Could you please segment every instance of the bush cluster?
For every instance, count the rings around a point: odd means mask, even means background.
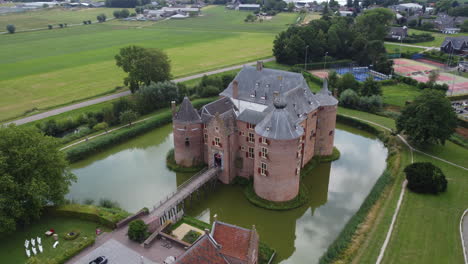
[[[198,232],[193,230],[188,230],[190,231],[186,233],[182,239],[182,241],[184,241],[190,244],[193,244],[202,234]]]
[[[199,84],[193,87],[191,95],[202,98],[207,97],[216,96],[226,88],[231,83],[235,76],[235,74],[225,74],[221,76],[203,76]]]
[[[331,82],[332,84],[332,88],[336,88],[340,94],[339,99],[339,104],[344,107],[351,108],[373,113],[379,111],[383,105],[381,84],[373,79],[373,77],[369,77],[362,83],[355,80],[354,76],[350,73],[346,73],[339,79],[335,83]]]
[[[412,86],[416,86],[418,88],[422,90],[425,89],[433,89],[445,92],[448,90],[449,86],[446,84],[440,84],[428,82],[424,83],[423,82],[419,82],[416,80],[410,77],[402,76],[396,76],[396,75],[392,77],[395,80]]]
[[[445,192],[447,188],[447,182],[446,178],[441,169],[435,166],[429,162],[418,162],[408,165],[404,170],[405,174],[408,181],[408,187],[411,191],[419,193],[427,193],[436,194],[440,192]]]
[[[113,16],[118,19],[119,18],[128,18],[130,15],[130,11],[127,9],[124,9],[120,10],[116,10],[113,12]]]
[[[137,242],[142,243],[150,234],[148,231],[148,226],[143,220],[139,219],[130,221],[127,236],[128,234],[129,239]]]

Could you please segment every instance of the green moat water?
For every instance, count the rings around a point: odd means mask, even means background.
[[[335,145],[341,152],[341,158],[333,163],[321,164],[303,179],[311,196],[309,204],[297,209],[286,211],[270,211],[253,206],[243,196],[242,188],[237,186],[218,185],[216,190],[205,196],[192,207],[186,210],[187,214],[208,222],[213,221],[213,216],[217,214],[219,220],[246,227],[255,225],[261,240],[277,250],[276,263],[317,263],[319,258],[339,233],[351,216],[356,212],[386,166],[387,149],[373,136],[346,126],[338,126],[335,138]],[[126,210],[134,212],[145,206],[150,208],[192,175],[171,172],[165,166],[166,153],[173,147],[171,126],[167,125],[77,163],[73,164],[72,169],[79,179],[71,188],[69,198],[81,201],[89,197],[97,201],[102,198],[106,198],[117,201]]]

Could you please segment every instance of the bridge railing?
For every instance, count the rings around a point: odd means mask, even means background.
[[[212,166],[211,167],[207,167],[198,172],[192,176],[187,180],[177,187],[176,190],[169,194],[162,200],[160,200],[159,204],[156,206],[154,206],[150,213],[151,214],[152,213],[163,204],[169,200],[172,197],[186,186],[192,182],[200,176],[209,170],[216,167]]]

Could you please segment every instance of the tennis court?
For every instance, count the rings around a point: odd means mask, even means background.
[[[441,71],[439,76],[437,80],[437,83],[441,84],[445,83],[449,86],[449,90],[447,92],[448,95],[459,95],[468,93],[468,79],[461,76],[455,75],[451,73],[446,72],[442,72],[440,68],[433,64],[428,64],[418,61],[407,59],[401,59],[394,59],[394,64],[393,68],[395,73],[402,76],[410,77],[420,82],[427,82],[429,79],[429,75],[433,70],[437,70]]]

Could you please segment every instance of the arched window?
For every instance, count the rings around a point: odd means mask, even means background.
[[[186,137],[185,140],[185,145],[186,147],[190,146],[190,141],[188,137]]]

